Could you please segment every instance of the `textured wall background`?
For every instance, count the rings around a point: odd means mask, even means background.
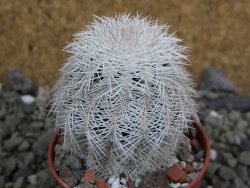
[[[191,0],[139,0],[128,1],[116,0],[76,0],[72,1],[64,0],[0,0],[0,82],[6,81],[6,75],[11,68],[15,67],[20,69],[38,84],[44,85],[46,84],[53,85],[58,77],[58,70],[68,55],[61,51],[67,42],[71,42],[72,34],[84,28],[85,24],[92,20],[92,14],[111,16],[116,12],[143,12],[143,16],[151,15],[153,19],[159,18],[159,23],[167,23],[172,25],[171,32],[177,31],[176,35],[181,38],[185,39],[185,45],[189,47],[192,55],[190,59],[192,63],[190,70],[194,75],[195,79],[199,80],[202,72],[206,67],[211,66],[223,71],[235,84],[243,93],[250,94],[249,74],[250,70],[250,0],[241,0],[237,1],[233,0]]]

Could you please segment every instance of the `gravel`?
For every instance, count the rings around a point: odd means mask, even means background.
[[[3,85],[0,90],[0,187],[6,188],[21,187],[33,188],[34,187],[58,187],[48,167],[47,160],[47,151],[49,142],[54,130],[53,117],[47,116],[46,110],[46,106],[48,99],[48,87],[40,88],[39,92],[31,92],[33,90],[30,85],[31,82],[27,81],[24,90],[19,87],[20,83],[15,86],[8,87]],[[202,187],[207,188],[225,188],[229,187],[240,188],[250,187],[250,111],[238,110],[221,103],[219,108],[213,108],[213,105],[209,105],[208,102],[221,100],[220,96],[230,96],[233,94],[236,99],[239,95],[235,88],[223,88],[223,95],[218,87],[206,89],[203,85],[201,94],[206,100],[201,99],[201,113],[199,114],[201,121],[208,133],[211,144],[211,160],[202,182]],[[30,104],[26,104],[21,101],[21,96],[25,94],[33,96],[36,102]],[[196,156],[188,156],[186,152],[190,150],[189,142],[186,147],[187,151],[183,150],[180,158],[193,160]],[[73,158],[68,161],[64,161],[65,164],[75,162],[75,168],[81,168],[77,158]],[[199,169],[201,165],[197,162],[196,169]],[[191,179],[197,174],[189,174]],[[198,133],[194,132],[192,134],[196,135]],[[210,90],[217,90],[215,92]],[[33,94],[37,93],[37,96]]]
[[[47,160],[47,154],[48,144],[54,129],[52,118],[46,115],[46,106],[39,106],[34,102],[27,104],[22,102],[21,97],[24,93],[36,99],[36,96],[28,92],[33,90],[30,86],[30,82],[26,78],[22,80],[28,83],[15,83],[19,85],[13,85],[15,80],[13,78],[11,87],[7,86],[3,86],[0,90],[0,188],[21,188],[25,187],[29,188],[58,187],[48,167]],[[21,88],[20,84],[25,84],[25,89]],[[41,102],[38,104],[46,104]]]

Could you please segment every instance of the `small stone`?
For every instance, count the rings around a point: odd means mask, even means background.
[[[32,122],[30,125],[31,128],[36,129],[41,129],[44,125],[44,123],[40,121],[34,121],[36,122]]]
[[[104,179],[98,179],[96,183],[98,188],[110,188],[110,186],[106,183]]]
[[[169,180],[169,181],[176,182],[181,182],[185,181],[186,177],[186,172],[182,169],[181,168],[178,164],[176,164],[168,169],[167,170],[166,175]]]
[[[6,113],[7,109],[7,107],[6,103],[2,100],[0,100],[0,118],[4,117]]]
[[[50,139],[47,138],[51,138],[54,132],[52,132],[54,131],[50,129],[46,132],[45,132],[40,136],[38,138],[34,143],[32,147],[33,150],[35,154],[39,155],[40,156],[44,156],[45,153],[47,153],[47,151]]]
[[[117,179],[112,183],[111,188],[122,188],[122,185],[120,183],[119,178],[115,178]]]
[[[245,151],[241,153],[240,154],[238,160],[239,162],[245,165],[248,165],[249,167],[250,163],[250,159],[249,161],[250,157],[250,151]]]
[[[237,165],[237,161],[233,156],[231,153],[227,152],[224,152],[221,154],[222,156],[223,161],[227,164],[225,165],[227,165],[231,167],[235,167]]]
[[[26,140],[24,140],[18,148],[18,151],[27,151],[30,147],[30,145],[28,141]]]
[[[25,154],[24,162],[27,166],[28,165],[32,164],[35,158],[35,157],[34,153],[30,151],[31,152],[27,152],[26,156]]]
[[[194,138],[193,139],[192,138],[190,142],[192,146],[196,151],[200,151],[202,147],[201,146],[198,140]]]
[[[3,144],[4,148],[8,151],[10,151],[17,147],[23,140],[24,139],[20,137],[15,134],[9,139],[6,139]]]
[[[24,93],[29,92],[27,91],[31,90],[32,86],[32,81],[25,76],[22,72],[17,69],[13,69],[9,72],[8,79],[8,80],[12,88],[18,91],[22,91]]]
[[[181,187],[181,184],[179,183],[171,183],[169,184],[170,188],[177,188]]]
[[[5,177],[4,176],[0,176],[0,187],[4,187],[5,183]]]
[[[186,179],[187,182],[189,182],[193,180],[197,175],[197,173],[196,172],[192,172],[194,173],[187,174]]]
[[[236,171],[238,177],[246,181],[250,180],[248,179],[248,175],[247,166],[239,165],[235,168],[235,172]]]
[[[13,188],[14,183],[12,182],[7,182],[4,187],[5,188]]]
[[[4,163],[5,168],[7,169],[11,172],[15,170],[17,165],[17,159],[14,157],[10,157],[6,159]]]
[[[66,166],[70,166],[72,170],[73,169],[79,169],[79,170],[83,168],[82,161],[81,162],[80,158],[73,154],[69,154],[71,155],[66,156],[64,162]]]
[[[187,165],[185,161],[180,161],[179,164],[182,169],[185,169]]]
[[[241,118],[241,113],[238,111],[232,110],[229,114],[228,116],[230,120],[234,122],[238,122]]]
[[[192,163],[193,162],[195,158],[194,155],[190,154],[187,160],[186,161],[190,163]]]
[[[191,165],[193,164],[187,163],[185,169],[183,169],[187,172],[185,173],[193,173],[194,171],[194,167]]]
[[[115,181],[117,177],[115,176],[113,176],[109,178],[107,182],[110,186],[114,181]]]
[[[240,119],[237,123],[236,127],[240,130],[243,131],[247,128],[249,124],[246,120],[242,119]]]
[[[224,133],[225,137],[225,139],[224,143],[229,144],[235,144],[235,133],[230,131],[228,131]]]
[[[86,181],[91,183],[95,183],[96,181],[97,180],[95,175],[94,174],[91,170],[87,170],[84,175],[82,179],[81,180],[82,183]]]
[[[232,185],[233,188],[248,188],[250,187],[246,185],[243,180],[237,177],[235,178],[234,179]]]
[[[211,160],[215,161],[217,158],[217,151],[213,149],[211,149],[210,152],[210,156]]]
[[[204,156],[204,151],[203,150],[199,151],[196,155],[195,153],[195,160],[200,161],[201,161]]]
[[[74,187],[75,188],[97,188],[97,186],[89,182],[82,182],[84,183]],[[98,188],[99,188],[99,187],[98,186]]]
[[[206,175],[210,178],[212,178],[217,171],[218,171],[219,168],[220,170],[221,164],[219,163],[209,163],[208,167],[206,171]]]
[[[34,173],[33,175],[28,176],[28,180],[30,184],[35,185],[36,185],[37,181],[37,177]]]
[[[142,178],[140,187],[146,188],[167,187],[169,184],[168,179],[166,177],[166,171],[159,170],[154,172],[150,172],[146,173]]]
[[[250,111],[245,114],[245,118],[249,123],[250,121]]]
[[[219,170],[219,176],[225,180],[228,181],[236,177],[236,173],[230,168],[226,166],[222,166]]]
[[[35,102],[35,98],[33,96],[29,95],[22,95],[21,97],[21,101],[25,104],[31,104]]]
[[[178,151],[178,156],[181,160],[186,161],[187,161],[187,160],[190,156],[192,148],[191,144],[189,143],[191,142],[184,142],[186,143],[181,143],[180,146],[179,153]]]
[[[190,184],[186,183],[182,183],[181,186],[183,188],[185,188]]]
[[[23,177],[19,177],[19,179],[18,177],[13,186],[13,188],[22,188],[24,184],[24,178]]]
[[[71,187],[72,187],[76,186],[78,181],[77,180],[77,179],[73,174],[69,168],[65,166],[64,166],[60,169],[59,174],[59,175],[65,183],[66,183]]]
[[[120,184],[123,185],[127,185],[127,180],[126,179],[122,177],[121,179],[120,177]]]

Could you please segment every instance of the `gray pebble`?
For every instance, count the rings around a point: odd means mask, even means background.
[[[180,159],[184,161],[187,161],[190,157],[190,152],[191,154],[192,147],[190,143],[191,142],[185,142],[181,144],[180,149],[178,153],[179,160]]]
[[[28,141],[26,140],[24,140],[18,148],[18,151],[27,151],[30,147],[30,145]]]
[[[14,157],[10,157],[6,159],[4,163],[5,169],[7,169],[11,172],[15,170],[17,166],[17,159]]]
[[[193,180],[197,175],[197,174],[198,173],[195,172],[187,174],[186,179],[187,182],[189,182]]]
[[[229,113],[229,115],[228,116],[230,120],[234,122],[238,122],[241,118],[241,113],[237,111],[233,110]]]
[[[236,173],[230,168],[226,166],[222,166],[219,170],[219,176],[225,180],[228,181],[236,177]]]
[[[247,166],[239,165],[235,168],[235,170],[239,178],[241,178],[243,180],[248,181],[249,179],[248,180],[248,175]]]
[[[13,188],[13,184],[15,183],[12,182],[7,182],[4,187],[5,188]]]
[[[7,108],[7,107],[4,101],[2,100],[0,100],[0,119],[5,116]]]
[[[233,180],[233,182],[232,187],[235,188],[248,188],[250,187],[246,185],[243,180],[237,177]]]
[[[245,118],[249,123],[250,121],[250,111],[245,114]]]
[[[235,167],[237,165],[237,161],[233,156],[231,153],[227,152],[224,152],[220,155],[222,155],[222,158],[225,164],[231,167]]]
[[[13,186],[13,188],[22,188],[24,185],[24,178],[22,177],[18,177]]]
[[[28,165],[32,164],[35,158],[35,156],[33,152],[31,151],[27,153],[24,159],[24,163],[27,165]]]
[[[211,178],[215,176],[214,175],[218,170],[219,168],[220,170],[221,164],[219,163],[209,163],[208,167],[206,171],[207,176]]]
[[[32,122],[30,126],[31,126],[31,128],[37,129],[41,129],[44,125],[44,123],[40,121],[34,121],[36,122]]]
[[[240,152],[239,159],[238,157],[239,162],[245,165],[250,165],[250,151],[245,151],[241,153]]]
[[[97,188],[97,185],[90,183],[86,181],[84,183],[76,186],[73,188]]]
[[[243,131],[247,128],[245,127],[248,127],[249,124],[246,120],[240,119],[237,123],[237,125],[236,125],[239,130]]]
[[[5,183],[5,177],[4,176],[0,176],[0,187],[4,187]]]
[[[35,185],[36,185],[37,181],[37,177],[34,173],[33,175],[28,176],[28,180],[30,184]]]
[[[15,148],[22,142],[23,138],[20,137],[15,134],[10,138],[5,140],[4,139],[3,145],[6,150],[9,151],[13,150]]]

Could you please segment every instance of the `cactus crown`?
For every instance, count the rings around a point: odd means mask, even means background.
[[[108,177],[115,174],[125,173],[129,176],[134,177],[156,169],[166,167],[178,150],[180,144],[186,140],[185,134],[191,116],[196,116],[196,105],[193,99],[196,95],[190,76],[182,66],[187,63],[185,52],[186,48],[180,45],[181,40],[177,38],[172,34],[168,34],[168,26],[158,24],[145,18],[123,14],[113,17],[95,17],[94,21],[83,31],[76,33],[74,41],[66,46],[66,49],[71,55],[61,70],[61,76],[53,90],[52,103],[52,111],[56,113],[56,126],[63,129],[65,148],[86,158],[87,166],[103,177]]]

